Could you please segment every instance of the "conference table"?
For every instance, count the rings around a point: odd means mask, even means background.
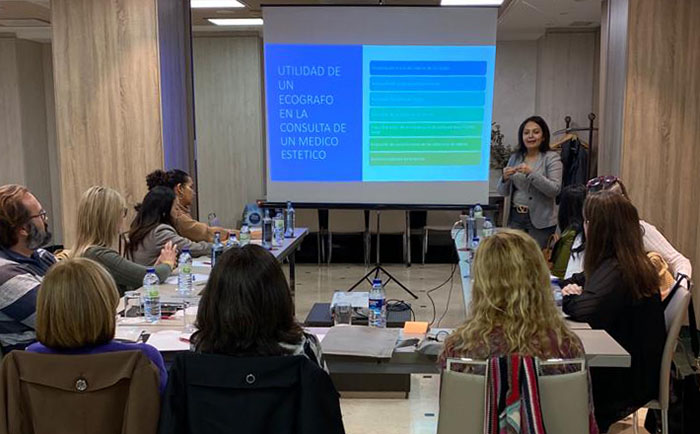
[[[442,343],[434,338],[438,336],[444,338],[452,329],[433,329],[416,345],[401,346],[402,336],[390,358],[382,359],[364,357],[324,354],[328,369],[338,390],[346,392],[387,392],[406,394],[410,391],[410,374],[439,374],[440,368],[437,363],[437,356],[442,348]],[[189,350],[188,333],[185,329],[187,316],[190,325],[194,316],[179,312],[174,318],[164,319],[155,324],[150,324],[134,318],[122,319],[117,324],[117,338],[135,340],[144,333],[149,336],[147,342],[161,351],[167,361],[172,359],[177,352]],[[569,326],[582,341],[586,355],[587,362],[590,367],[630,367],[631,358],[628,352],[603,330],[592,330],[588,324],[568,321]],[[295,239],[286,240],[281,249],[271,251],[281,261],[288,257],[290,264],[290,282],[293,277],[293,254],[308,231],[302,228]],[[160,284],[162,301],[188,301],[190,305],[196,305],[199,299],[198,295],[185,299],[176,293],[177,285],[173,283]],[[464,276],[462,263],[467,252],[460,252],[460,274],[462,278],[464,302],[467,306],[471,293],[471,283],[469,278]],[[312,327],[306,326],[306,330],[322,339],[331,327]],[[199,257],[193,268],[196,275],[208,275],[212,267],[202,266]],[[195,280],[195,286],[202,285]],[[294,285],[289,282],[293,292]],[[455,242],[460,243],[457,236]],[[327,309],[327,304],[322,307]]]
[[[198,301],[198,294],[201,290],[206,282],[205,276],[209,275],[211,271],[211,259],[208,255],[193,259],[193,271],[194,277],[195,297],[183,297],[177,293],[177,275],[176,270],[173,274],[166,282],[159,285],[161,297],[163,302],[188,301],[195,305]],[[270,252],[281,264],[287,259],[289,266],[289,284],[293,299],[295,295],[296,257],[296,252],[300,247],[303,241],[309,233],[308,228],[295,228],[294,234],[295,236],[291,238],[285,238],[282,246],[272,248]],[[261,240],[251,240],[251,244],[261,245]],[[141,292],[142,288],[138,288],[137,291]]]

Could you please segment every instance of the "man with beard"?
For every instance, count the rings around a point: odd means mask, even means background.
[[[23,186],[11,184],[0,187],[0,345],[3,354],[15,349],[23,349],[35,340],[35,317],[37,293],[43,277],[56,261],[52,254],[40,248],[50,241],[52,235],[48,230],[48,218],[39,201]]]

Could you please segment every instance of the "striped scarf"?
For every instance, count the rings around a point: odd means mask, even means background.
[[[538,385],[534,359],[528,356],[511,355],[498,358],[491,358],[488,363],[487,376],[484,434],[546,434],[541,411]]]

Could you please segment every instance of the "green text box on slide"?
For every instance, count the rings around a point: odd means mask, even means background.
[[[481,137],[448,137],[428,137],[424,138],[402,137],[394,137],[390,138],[370,138],[370,151],[396,151],[401,152],[424,151],[480,151],[481,147]]]
[[[438,122],[463,121],[482,122],[484,117],[484,109],[465,107],[460,108],[446,107],[411,107],[407,108],[401,107],[382,108],[374,107],[370,109],[370,122]]]
[[[407,152],[403,153],[385,152],[370,152],[370,166],[452,166],[477,165],[481,163],[481,152],[441,152],[437,153],[425,152]]]
[[[462,122],[451,123],[449,122],[436,122],[434,123],[422,123],[418,124],[412,123],[401,124],[385,123],[370,123],[369,130],[370,137],[450,137],[448,136],[468,137],[481,136],[483,124],[475,122],[468,123]]]

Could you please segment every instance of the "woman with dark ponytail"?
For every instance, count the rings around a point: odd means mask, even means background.
[[[205,241],[208,242],[213,242],[215,232],[220,232],[222,240],[228,239],[229,229],[209,226],[205,223],[197,221],[192,218],[190,208],[195,196],[195,192],[193,180],[186,172],[178,169],[173,169],[169,171],[156,170],[146,176],[146,181],[149,191],[156,187],[161,186],[172,189],[176,196],[175,202],[172,212],[172,220],[175,228],[178,234],[192,241],[197,242]]]

